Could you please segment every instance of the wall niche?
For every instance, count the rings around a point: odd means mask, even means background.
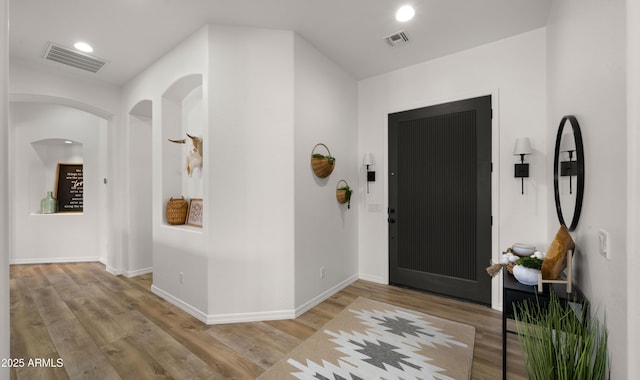
[[[18,101],[10,103],[10,127],[13,131],[11,145],[12,167],[10,184],[13,192],[13,224],[20,227],[14,230],[14,247],[10,263],[19,264],[68,261],[94,261],[107,258],[107,246],[102,227],[108,225],[108,187],[106,183],[107,175],[107,140],[108,120],[89,112],[61,104]],[[68,212],[41,214],[40,202],[50,191],[56,193],[57,171],[59,163],[66,164],[82,164],[82,193],[78,192],[78,176],[65,176],[65,184],[74,183],[75,188],[67,187],[68,200],[73,209],[65,208]],[[82,212],[75,206],[82,203]]]
[[[83,164],[83,145],[75,141],[58,138],[52,138],[31,142],[31,145],[34,159],[30,168],[29,209],[31,214],[42,214],[40,201],[50,191],[56,196],[56,184],[57,168],[59,163],[72,163]]]
[[[161,150],[162,154],[162,194],[163,206],[170,199],[184,197],[188,202],[192,199],[203,199],[203,170],[205,165],[193,167],[194,163],[193,156],[189,162],[189,154],[200,148],[200,155],[202,147],[194,146],[194,140],[188,136],[203,139],[206,123],[206,114],[203,99],[203,74],[192,74],[181,78],[169,87],[162,96],[161,114],[162,134]],[[184,139],[184,144],[168,141],[170,140],[179,141]],[[163,224],[168,225],[165,217],[163,215]],[[190,174],[186,169],[190,162]]]

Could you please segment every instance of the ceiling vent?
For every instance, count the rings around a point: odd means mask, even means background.
[[[44,55],[44,59],[57,62],[94,73],[98,72],[107,62],[99,58],[65,47],[51,43],[49,43]]]
[[[396,33],[391,35],[387,37],[385,37],[385,41],[392,47],[399,46],[406,44],[409,40],[409,39],[405,32],[403,31]]]

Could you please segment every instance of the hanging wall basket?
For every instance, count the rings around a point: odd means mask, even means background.
[[[347,203],[349,209],[350,207],[350,201],[352,193],[352,191],[346,181],[341,179],[337,184],[336,187],[336,196],[337,200],[340,204],[344,204]]]
[[[316,144],[312,150],[311,159],[311,165],[314,172],[319,178],[324,178],[330,175],[334,169],[335,165],[335,158],[331,154],[327,146],[322,143],[318,143],[320,144]],[[314,152],[320,146],[325,148],[327,152],[326,155],[319,153]]]

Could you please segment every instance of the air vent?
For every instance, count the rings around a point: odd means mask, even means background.
[[[385,37],[385,41],[392,47],[399,46],[403,45],[409,41],[409,39],[405,32],[402,31],[391,35],[387,37]]]
[[[107,62],[99,58],[68,48],[50,43],[45,52],[43,59],[57,62],[94,73],[98,72]]]

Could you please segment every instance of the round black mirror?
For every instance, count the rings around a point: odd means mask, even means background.
[[[576,118],[572,115],[568,115],[563,117],[558,128],[555,147],[554,160],[554,190],[556,210],[560,224],[566,225],[569,231],[573,231],[576,227],[578,223],[582,206],[584,190],[584,155],[583,142],[580,127]],[[565,223],[566,217],[572,218],[570,224]],[[567,125],[570,127],[565,129]]]

